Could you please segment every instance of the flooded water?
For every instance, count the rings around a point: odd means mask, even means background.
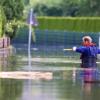
[[[29,73],[23,75],[27,78],[18,78],[20,79],[12,78],[0,78],[0,100],[98,100],[100,97],[99,70],[95,71],[81,70],[78,68],[80,67],[79,63],[69,63],[65,62],[67,58],[43,58],[35,57],[34,60],[32,56],[32,65],[30,71],[29,70],[27,55],[19,53],[15,53],[17,54],[10,56],[12,57],[1,57],[0,66],[1,64],[0,68],[1,72],[25,72]],[[28,76],[30,75],[29,72],[38,72],[36,73],[35,74],[36,78],[29,78]],[[53,74],[48,74],[52,76],[46,76],[48,75],[44,73],[51,73]],[[84,73],[89,74],[84,76]]]

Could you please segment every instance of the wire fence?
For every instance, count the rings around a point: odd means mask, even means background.
[[[31,52],[33,56],[38,57],[55,57],[53,58],[58,57],[58,58],[65,57],[72,57],[72,58],[74,57],[79,58],[79,54],[72,51],[65,51],[62,49],[68,48],[72,48],[74,46],[80,46],[82,42],[82,37],[86,35],[88,35],[92,37],[93,38],[93,42],[95,42],[99,47],[99,33],[93,33],[89,32],[91,33],[74,32],[63,31],[55,30],[35,30],[35,32],[36,42],[31,41],[31,51],[33,52]],[[28,31],[21,33],[13,40],[12,39],[12,43],[17,47],[15,48],[22,48],[23,53],[27,52],[28,42]],[[21,34],[21,36],[19,35]],[[19,51],[20,53],[20,50]]]

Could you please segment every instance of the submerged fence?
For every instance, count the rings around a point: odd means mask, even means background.
[[[92,37],[93,38],[93,42],[96,42],[97,45],[99,45],[99,41],[100,33],[98,32],[72,32],[64,30],[65,31],[61,30],[40,30],[38,29],[34,31],[36,39],[36,43],[35,41],[34,44],[41,45],[80,45],[82,41],[82,37],[86,35],[88,35]],[[27,28],[22,29],[24,28],[22,28],[18,33],[14,39],[13,38],[12,43],[22,43],[27,44],[28,42],[28,38],[29,32]],[[33,40],[32,41],[33,43]]]
[[[32,55],[36,56],[37,57],[42,57],[40,56],[45,57],[68,57],[66,56],[71,57],[80,55],[76,53],[71,51],[63,51],[64,48],[72,48],[74,46],[80,46],[82,41],[82,37],[86,35],[88,35],[92,37],[93,38],[93,42],[95,42],[99,47],[99,33],[94,33],[90,32],[86,33],[78,32],[70,32],[66,31],[52,30],[35,30],[36,42],[34,42],[32,41],[31,45]],[[13,40],[12,41],[13,44],[17,46],[15,47],[19,47],[19,44],[22,49],[23,47],[23,51],[27,52],[28,42],[28,30],[27,30],[21,33]]]

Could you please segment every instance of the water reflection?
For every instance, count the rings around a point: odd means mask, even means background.
[[[97,69],[91,68],[87,68],[79,71],[76,71],[76,82],[79,81],[77,82],[81,81],[80,82],[82,86],[81,85],[81,90],[82,98],[85,100],[99,100],[96,98],[100,97],[98,94],[100,93],[100,89],[99,91],[100,85],[100,73],[99,69],[95,68]]]
[[[98,100],[98,98],[100,98],[99,94],[100,94],[99,74],[99,69],[93,70],[77,68],[78,65],[73,64],[66,64],[66,66],[60,63],[51,63],[50,61],[50,64],[32,63],[32,71],[33,69],[35,73],[36,71],[36,79],[32,79],[28,78],[32,74],[24,74],[23,73],[24,79],[18,79],[4,78],[0,79],[0,100]],[[2,67],[1,68],[2,71],[19,71],[20,70],[22,74],[22,71],[26,71],[26,72],[28,71],[24,68],[28,69],[28,66],[26,62],[24,63],[18,64],[17,59],[19,59],[13,56],[14,57],[9,58],[9,59],[6,57],[2,58],[5,63],[0,63]],[[51,76],[48,80],[46,77],[47,77],[47,74],[44,73],[48,72],[52,73],[52,78]],[[14,75],[16,75],[15,72]],[[7,66],[6,64],[7,62]],[[12,60],[9,60],[10,59]],[[3,64],[5,65],[2,65]]]
[[[0,52],[0,71],[12,71],[16,69],[17,63],[16,65],[17,61],[15,54],[15,48],[11,47],[7,48],[0,49],[1,54]],[[1,50],[2,50],[2,51],[1,52]]]
[[[8,63],[9,63],[7,59],[8,59],[9,55],[9,52],[8,51],[4,51],[4,49],[0,55],[0,66],[4,66],[4,67],[8,65]]]
[[[88,83],[99,83],[100,81],[100,72],[98,68],[86,68],[84,69],[76,72],[76,73],[77,76],[75,76],[79,78],[83,81],[81,82]]]
[[[90,74],[91,70],[79,70],[78,68],[74,68],[71,70],[65,70],[59,71],[61,70],[52,71],[53,77],[52,75],[52,79],[45,79],[41,78],[37,80],[36,78],[35,80],[29,79],[0,79],[0,100],[34,100],[98,100],[97,97],[99,98],[100,97],[99,95],[100,91],[99,86],[100,88],[99,84],[90,83],[84,81],[86,81],[89,77],[89,82],[91,78],[90,78],[89,74],[90,75],[94,75],[95,71],[94,70],[92,74],[91,72]],[[45,74],[45,72],[41,72],[40,75],[44,73],[45,77],[48,77]],[[74,81],[74,86],[73,83],[73,79]],[[87,74],[86,75],[86,76],[83,75]],[[38,75],[37,77],[39,77]],[[96,79],[98,79],[97,77]],[[93,78],[94,80],[94,77]]]
[[[87,83],[86,82],[83,86],[83,98],[86,100],[92,100],[92,92],[93,84]]]
[[[95,84],[95,82],[93,83],[84,83],[82,87],[82,91],[83,99],[86,100],[98,100],[98,99],[100,96],[99,97],[100,91],[100,84],[98,83],[99,84]]]
[[[17,98],[20,97],[20,96],[22,92],[22,85],[23,87],[22,82],[21,80],[17,80],[5,79],[0,79],[0,100],[17,100],[15,99],[21,100]]]

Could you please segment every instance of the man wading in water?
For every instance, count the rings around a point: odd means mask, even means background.
[[[84,68],[93,68],[97,67],[96,60],[97,62],[97,54],[100,54],[100,49],[97,48],[95,43],[92,43],[92,38],[89,36],[85,36],[81,39],[83,40],[82,45],[83,46],[77,47],[73,47],[73,51],[75,51],[79,53],[81,53],[80,60],[81,58],[81,67]]]

